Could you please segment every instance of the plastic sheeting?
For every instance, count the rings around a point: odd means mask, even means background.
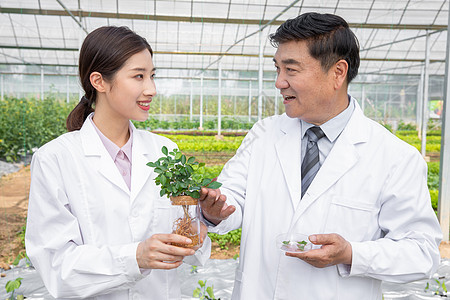
[[[214,291],[215,297],[224,300],[230,299],[233,287],[234,276],[238,261],[233,259],[226,260],[209,260],[203,267],[194,267],[184,264],[178,269],[181,283],[182,299],[198,299],[193,297],[193,291],[199,286],[198,280],[206,281],[206,286],[212,286]],[[442,260],[439,269],[432,279],[416,281],[405,284],[397,284],[384,282],[382,286],[383,290],[384,300],[391,300],[398,299],[405,300],[428,299],[439,299],[443,297],[447,297],[442,286],[450,285],[450,260]],[[0,299],[6,299],[8,296],[4,288],[7,281],[13,280],[19,276],[23,278],[21,287],[17,290],[16,294],[23,294],[29,299],[35,300],[46,299],[55,299],[49,295],[36,271],[32,268],[25,266],[25,262],[23,259],[16,268],[6,271],[6,277],[0,278]]]

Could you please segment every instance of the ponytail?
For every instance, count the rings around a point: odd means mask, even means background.
[[[94,111],[92,107],[92,105],[93,101],[88,99],[86,96],[83,96],[80,101],[77,105],[71,112],[68,116],[66,122],[66,127],[69,132],[81,129],[82,126],[84,122],[90,113]]]

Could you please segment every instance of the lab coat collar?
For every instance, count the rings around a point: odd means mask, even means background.
[[[150,161],[154,161],[158,159],[157,155],[159,151],[156,146],[152,149],[145,147],[142,135],[130,121],[130,128],[133,134],[131,181],[131,192],[128,188],[120,173],[111,157],[102,143],[91,122],[88,119],[83,125],[80,132],[84,154],[88,159],[92,160],[92,167],[97,169],[100,173],[112,183],[118,187],[128,195],[130,196],[131,203],[140,192],[150,176],[154,171],[145,164]]]
[[[368,121],[361,110],[357,102],[355,100],[355,109],[347,125],[336,142],[333,148],[330,152],[307,191],[299,203],[294,215],[291,227],[295,226],[296,222],[303,212],[328,189],[332,186],[346,173],[355,165],[360,158],[356,144],[368,142]],[[296,179],[301,182],[300,176]],[[301,188],[301,184],[298,184]]]
[[[288,188],[291,199],[293,209],[295,209],[301,196],[301,182],[300,178],[301,162],[301,133],[300,120],[296,118],[289,118],[286,114],[282,114],[280,122],[280,129],[283,134],[279,140],[275,142],[276,151]]]
[[[143,132],[135,129],[134,125],[132,125],[134,132],[133,138],[132,159],[131,189],[131,201],[133,201],[138,195],[151,176],[154,173],[153,168],[148,167],[146,163],[156,161],[160,156],[161,150],[157,148],[159,144],[155,141],[152,142],[151,145],[145,144],[144,134],[148,134],[147,132]]]

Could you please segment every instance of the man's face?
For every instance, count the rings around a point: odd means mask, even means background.
[[[309,123],[317,125],[321,125],[341,112],[343,109],[337,105],[338,92],[336,86],[334,67],[332,66],[328,72],[325,72],[321,66],[320,61],[310,56],[306,41],[290,41],[279,45],[274,57],[275,66],[278,74],[275,86],[280,90],[287,115],[292,118],[299,118]]]

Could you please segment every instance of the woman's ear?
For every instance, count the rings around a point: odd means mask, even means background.
[[[340,89],[344,83],[346,83],[347,80],[348,64],[343,58],[336,63],[334,67],[335,85],[335,89]]]
[[[92,72],[90,75],[90,82],[93,87],[99,92],[106,92],[106,83],[102,76],[99,72]]]

